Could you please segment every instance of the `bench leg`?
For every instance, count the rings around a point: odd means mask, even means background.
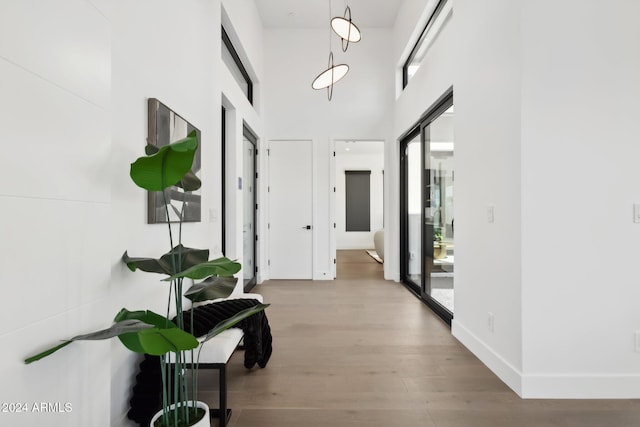
[[[225,427],[230,420],[232,412],[232,410],[227,407],[227,389],[226,368],[226,364],[215,364],[215,369],[217,369],[219,373],[219,408],[210,410],[210,418],[219,418],[219,427]]]
[[[226,371],[226,363],[219,369],[219,384],[220,392],[219,405],[221,413],[220,423],[220,427],[226,427],[228,414],[227,413],[227,394]]]

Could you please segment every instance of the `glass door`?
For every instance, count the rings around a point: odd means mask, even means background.
[[[401,216],[402,220],[403,253],[402,260],[402,270],[405,283],[411,286],[416,293],[420,293],[422,286],[422,226],[421,215],[423,200],[421,178],[423,168],[422,157],[423,150],[420,132],[415,132],[402,142],[401,152],[403,183],[403,190],[401,194],[403,211]]]
[[[416,126],[401,139],[401,280],[440,316],[450,324],[453,318],[454,245],[453,191],[454,175],[453,152],[453,94],[450,92],[441,98]]]
[[[428,250],[429,256],[425,257],[425,268],[426,276],[424,292],[433,300],[449,312],[454,313],[454,219],[453,215],[454,191],[454,151],[453,128],[453,106],[451,106],[423,128],[423,139],[425,146],[425,179],[428,183],[425,210],[425,242],[430,250]]]
[[[256,146],[257,140],[255,136],[250,132],[248,128],[244,127],[243,134],[243,176],[242,180],[243,202],[243,263],[242,267],[244,287],[245,292],[250,290],[256,283],[256,274],[257,270],[256,265],[256,218],[255,214],[256,210]]]

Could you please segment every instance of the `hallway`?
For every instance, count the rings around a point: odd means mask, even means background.
[[[384,276],[383,265],[374,260],[365,250],[337,250],[336,278],[342,280],[365,280],[369,279],[376,280],[383,279]]]
[[[333,281],[269,281],[254,288],[272,306],[266,311],[272,328],[274,352],[266,368],[247,371],[242,365],[242,351],[234,353],[229,370],[229,406],[234,410],[230,427],[386,427],[391,426],[414,427],[574,427],[637,426],[640,419],[640,401],[624,400],[521,400],[476,358],[452,337],[447,326],[400,284],[373,278],[364,279],[368,267],[362,268],[367,260],[346,256],[338,267],[339,276],[350,277]],[[211,404],[217,403],[216,377],[206,370],[201,379],[201,398]]]

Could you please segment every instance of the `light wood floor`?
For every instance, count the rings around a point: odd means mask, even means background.
[[[242,365],[242,352],[236,352],[229,366],[229,406],[234,410],[230,427],[529,427],[623,427],[640,426],[640,400],[522,400],[451,336],[449,328],[424,305],[399,284],[382,280],[381,270],[356,254],[347,253],[339,259],[337,281],[269,281],[255,288],[271,306],[267,311],[273,335],[274,354],[265,369],[246,370]],[[202,371],[200,398],[217,407],[216,378],[210,371]]]

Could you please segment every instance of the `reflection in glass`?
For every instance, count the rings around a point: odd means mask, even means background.
[[[421,210],[422,202],[421,179],[422,161],[421,163],[422,149],[422,145],[419,133],[414,139],[407,144],[406,153],[407,177],[407,242],[408,248],[407,255],[407,273],[408,279],[418,286],[421,286],[422,271],[421,270],[422,248],[421,237],[422,233],[421,226]]]
[[[450,311],[454,312],[454,219],[453,214],[454,198],[454,157],[453,122],[453,106],[427,126],[424,133],[425,141],[429,149],[425,153],[425,168],[427,172],[429,193],[426,198],[425,235],[425,242],[432,242],[433,252],[425,258],[425,270],[428,275],[427,285],[425,291],[438,302]]]

